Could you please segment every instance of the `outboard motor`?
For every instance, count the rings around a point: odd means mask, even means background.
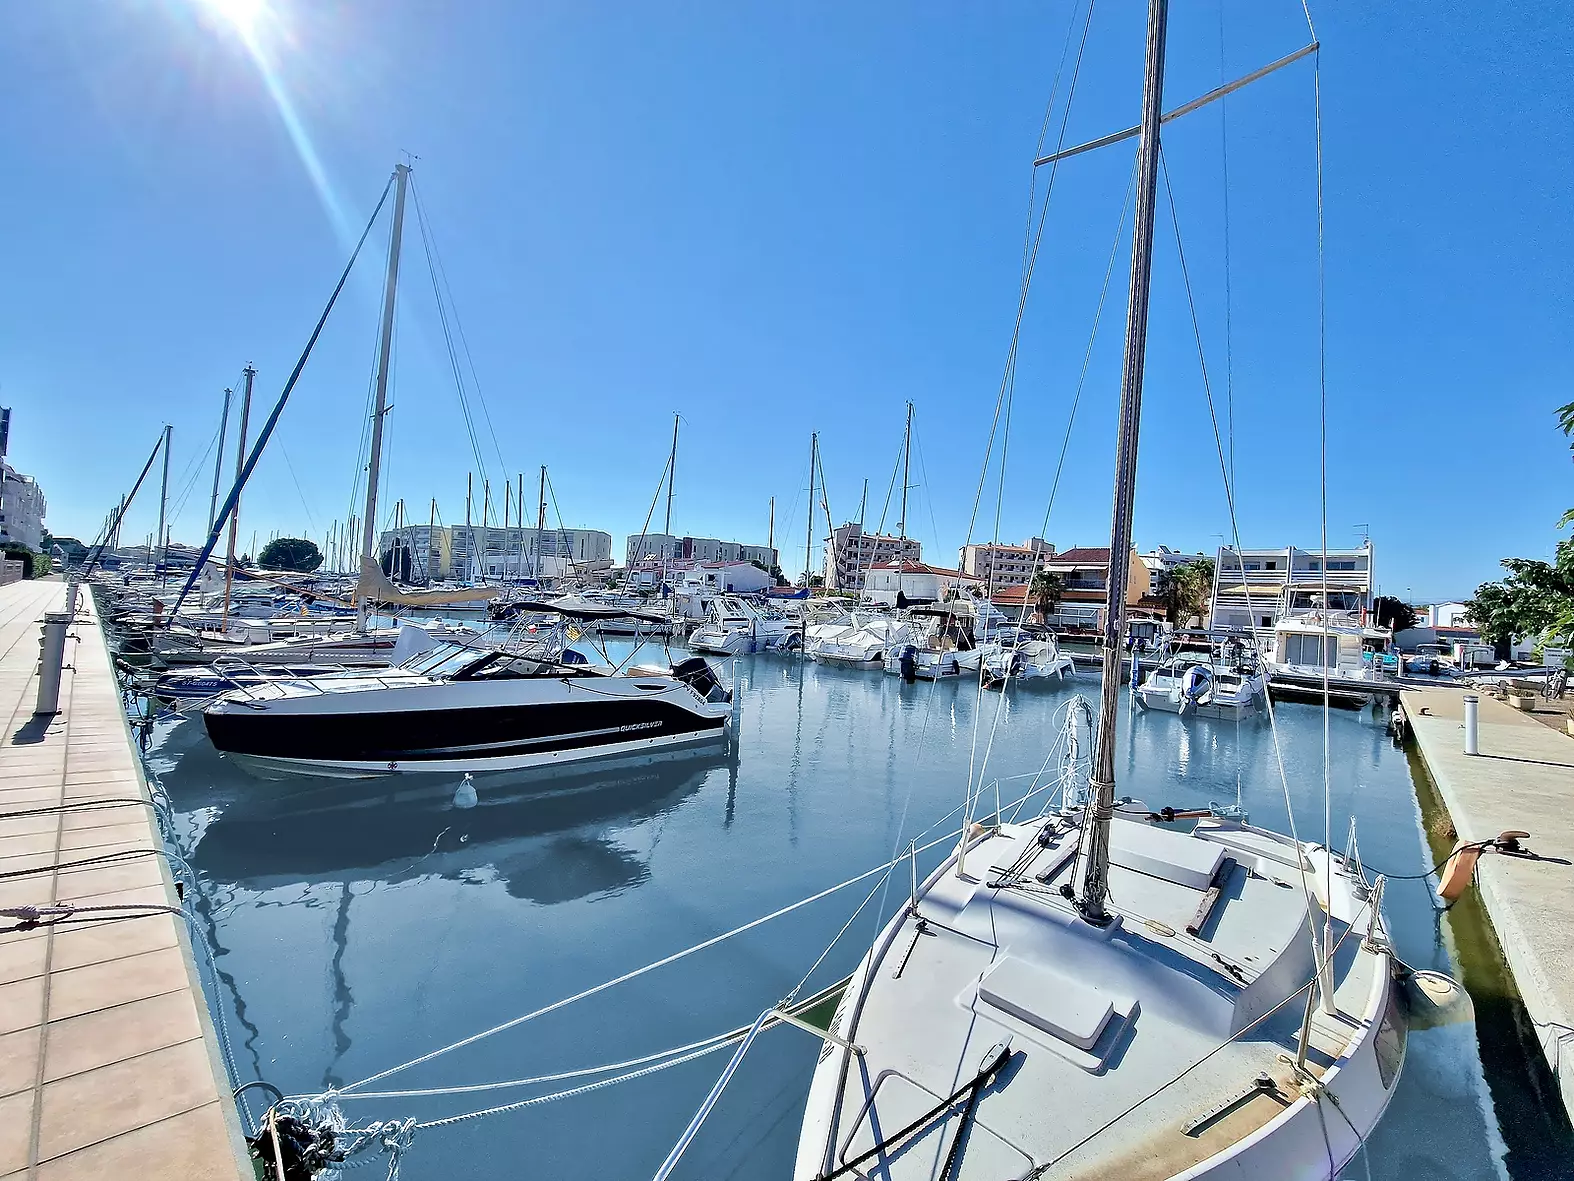
[[[916,681],[917,663],[917,653],[914,645],[908,644],[901,649],[899,657],[900,674],[902,679],[910,683]]]
[[[674,678],[688,685],[707,702],[732,702],[732,693],[720,682],[710,664],[703,657],[691,657],[673,666],[671,674]]]

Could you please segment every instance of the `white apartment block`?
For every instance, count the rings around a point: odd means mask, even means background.
[[[7,463],[0,459],[0,542],[18,543],[34,550],[41,550],[46,501],[40,486],[30,477],[19,473]]]
[[[977,543],[964,546],[959,552],[959,568],[962,573],[976,579],[993,590],[1027,585],[1046,557],[1054,555],[1054,546],[1037,537],[1026,540],[1019,546],[996,543]]]
[[[896,562],[921,563],[921,543],[916,539],[864,532],[860,523],[847,523],[834,530],[826,546],[824,573],[825,589],[850,592],[864,590],[869,570]]]
[[[1280,619],[1325,607],[1358,615],[1371,609],[1374,570],[1372,544],[1368,541],[1356,549],[1327,550],[1325,570],[1322,551],[1290,547],[1282,549],[1244,549],[1238,553],[1228,546],[1218,551],[1210,615],[1212,628],[1231,630],[1271,631]]]

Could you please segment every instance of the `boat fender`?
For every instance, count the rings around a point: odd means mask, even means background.
[[[1469,1023],[1475,1021],[1475,1011],[1470,993],[1457,981],[1442,973],[1429,970],[1419,970],[1398,975],[1399,994],[1405,1006],[1410,1031],[1424,1030],[1446,1025]]]
[[[1476,865],[1483,848],[1482,842],[1458,844],[1447,860],[1440,876],[1437,890],[1438,898],[1449,907],[1462,896],[1473,880]]]
[[[478,802],[478,794],[474,785],[473,777],[470,773],[466,773],[453,798],[453,806],[458,809],[467,809],[474,808]]]

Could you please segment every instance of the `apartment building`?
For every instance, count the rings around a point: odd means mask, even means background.
[[[625,565],[632,568],[644,562],[681,561],[720,562],[758,562],[769,568],[779,565],[778,551],[772,547],[708,538],[669,535],[664,533],[631,534],[626,541]]]
[[[894,562],[922,563],[921,544],[916,539],[865,532],[861,524],[849,522],[835,529],[827,542],[823,574],[827,590],[860,592],[865,589],[868,573],[875,567],[887,566]]]
[[[1211,626],[1217,629],[1262,632],[1272,631],[1281,618],[1323,608],[1360,615],[1370,611],[1373,589],[1373,547],[1369,540],[1357,549],[1327,550],[1325,569],[1323,551],[1289,547],[1281,549],[1246,549],[1222,548],[1218,550],[1210,615]]]
[[[1027,585],[1045,557],[1055,553],[1054,546],[1037,537],[1026,540],[1020,546],[997,543],[977,543],[964,546],[959,550],[959,568],[963,574],[978,579],[989,588],[1002,588]]]

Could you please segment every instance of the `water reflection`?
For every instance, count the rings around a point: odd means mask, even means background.
[[[718,749],[603,763],[570,773],[506,773],[475,778],[476,804],[462,808],[453,802],[460,778],[422,777],[425,782],[333,780],[255,781],[237,796],[234,785],[176,795],[177,808],[216,806],[219,814],[203,831],[196,853],[206,879],[260,891],[291,883],[375,881],[397,884],[426,875],[461,882],[502,882],[511,896],[549,905],[631,888],[649,875],[641,856],[617,844],[608,830],[660,816],[696,792],[713,770],[728,768],[730,788],[735,789],[738,761],[733,753]]]

